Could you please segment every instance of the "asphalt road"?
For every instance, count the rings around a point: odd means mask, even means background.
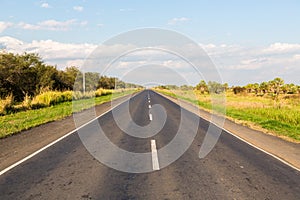
[[[110,152],[106,145],[100,141],[93,143],[95,145],[99,144],[102,154],[98,157],[94,158],[86,149],[77,133],[72,134],[49,148],[0,176],[0,199],[135,199],[283,199],[300,199],[300,173],[272,157],[254,148],[223,131],[214,149],[204,159],[199,159],[199,150],[209,125],[208,122],[185,110],[181,111],[180,107],[176,104],[154,92],[146,90],[131,98],[129,102],[129,118],[126,112],[126,103],[115,108],[114,112],[108,112],[93,122],[84,127],[83,130],[88,131],[86,140],[96,134],[94,125],[98,122],[106,136],[115,146],[127,151],[144,154],[144,159],[140,161],[123,159],[124,163],[118,163],[123,154],[114,151]],[[168,153],[173,154],[173,148],[163,154],[159,151],[172,142],[178,130],[182,130],[186,138],[193,137],[189,134],[195,126],[198,130],[197,134],[187,151],[174,162],[168,166]],[[153,149],[151,149],[151,140],[155,140],[158,158],[159,170],[153,170]],[[150,172],[142,173],[132,173],[118,171],[106,165],[118,166],[126,171],[146,170]],[[177,144],[179,149],[190,142],[181,137],[182,142]],[[155,108],[156,103],[163,106],[166,114],[166,120],[160,106]],[[163,128],[155,135],[151,135],[153,130]],[[105,159],[106,166],[100,162],[96,158]],[[160,124],[165,120],[164,126],[159,128]],[[125,131],[133,131],[129,134],[123,133]],[[149,109],[152,116],[152,122],[149,115]],[[93,146],[95,153],[98,146]],[[141,137],[134,136],[140,132]],[[151,101],[148,101],[148,93]]]

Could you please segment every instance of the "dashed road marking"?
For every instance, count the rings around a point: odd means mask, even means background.
[[[159,170],[159,164],[157,151],[156,146],[156,142],[155,140],[151,140],[151,144],[152,160],[152,164],[153,170]]]

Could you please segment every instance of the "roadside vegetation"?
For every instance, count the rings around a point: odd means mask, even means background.
[[[284,84],[284,79],[276,78],[268,82],[249,84],[245,86],[238,86],[228,87],[228,84],[221,84],[214,82],[209,82],[207,85],[205,81],[201,81],[196,87],[161,86],[156,88],[156,90],[170,96],[176,97],[190,102],[197,105],[203,109],[211,112],[211,95],[220,95],[222,92],[226,97],[226,115],[229,119],[258,130],[276,135],[285,139],[296,142],[300,142],[300,86],[293,84]]]
[[[83,74],[77,67],[68,67],[63,70],[59,70],[54,66],[46,65],[38,55],[24,53],[23,55],[2,52],[0,55],[0,139],[19,132],[45,123],[63,118],[72,114],[72,112],[77,112],[108,101],[112,99],[133,93],[142,88],[141,86],[130,83],[126,83],[114,77],[101,76],[97,73],[93,72],[87,72]],[[76,102],[76,107],[72,107],[72,102]]]
[[[33,127],[53,121],[62,119],[73,114],[74,112],[78,112],[96,105],[111,101],[113,99],[133,93],[137,91],[137,89],[129,89],[127,90],[117,90],[113,92],[115,93],[110,92],[106,95],[102,95],[98,97],[81,99],[76,101],[76,106],[73,106],[72,101],[68,101],[47,107],[22,111],[11,114],[0,116],[0,123],[1,127],[0,132],[0,139],[20,132],[21,131],[29,129]]]

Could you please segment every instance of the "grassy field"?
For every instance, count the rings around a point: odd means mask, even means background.
[[[274,101],[272,97],[267,95],[263,97],[257,96],[253,94],[242,94],[236,95],[231,92],[226,92],[226,116],[230,119],[258,130],[276,135],[288,140],[296,142],[300,142],[300,98],[299,94],[295,95],[280,95],[278,101]],[[183,91],[179,90],[173,91],[159,89],[159,92],[191,102],[206,110],[211,110],[211,98],[209,94],[204,95],[194,91]]]
[[[52,106],[43,108],[24,111],[22,111],[11,114],[0,116],[0,139],[8,136],[33,127],[49,122],[65,118],[66,117],[72,115],[73,112],[77,112],[89,108],[94,105],[98,105],[110,101],[113,97],[113,99],[130,94],[135,92],[137,90],[128,90],[121,92],[117,92],[113,94],[109,94],[93,98],[77,100],[76,103],[75,109],[73,109],[72,101],[63,102]]]

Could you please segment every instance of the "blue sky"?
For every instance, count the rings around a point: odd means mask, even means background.
[[[50,55],[59,52],[42,49],[39,45],[59,46],[63,44],[66,51],[66,44],[78,45],[75,47],[80,49],[80,45],[89,44],[91,49],[97,45],[120,33],[139,28],[148,27],[157,27],[177,31],[189,37],[203,46],[224,75],[223,80],[232,84],[243,84],[247,82],[257,82],[271,79],[277,76],[281,76],[288,82],[298,82],[300,63],[300,11],[300,1],[258,0],[245,1],[231,0],[224,1],[220,0],[176,1],[133,1],[124,0],[120,1],[64,0],[43,1],[33,0],[0,0],[0,47],[17,52],[30,51],[34,48],[49,64],[56,64],[61,67],[78,62],[78,66],[85,55],[74,56],[78,50],[69,58],[58,58]],[[244,78],[235,80],[236,75]]]

